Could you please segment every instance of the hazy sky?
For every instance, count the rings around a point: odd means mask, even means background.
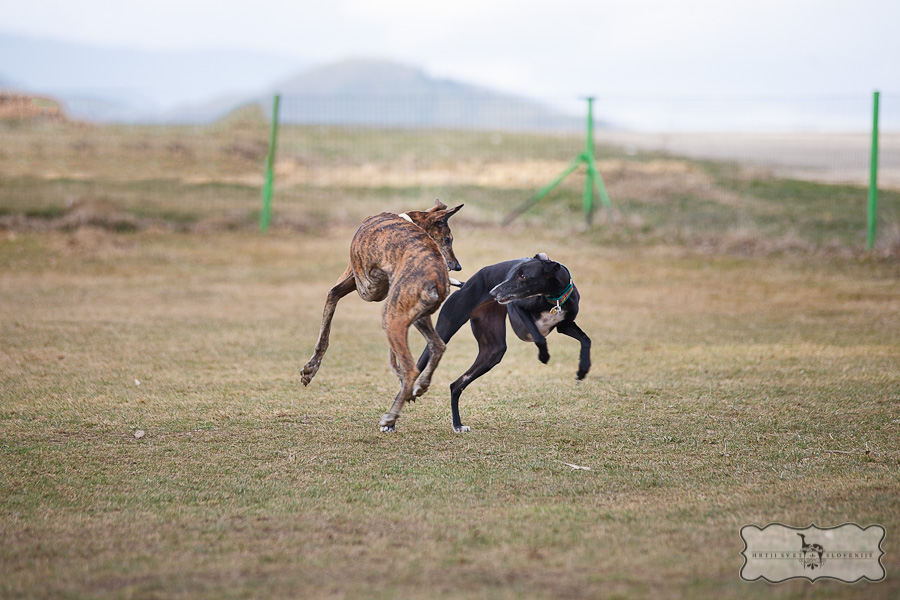
[[[0,0],[0,31],[107,45],[166,50],[229,47],[290,56],[307,65],[350,57],[379,57],[422,66],[433,76],[454,78],[513,92],[539,96],[627,95],[652,94],[670,96],[812,96],[869,93],[875,89],[900,94],[900,2],[889,0],[621,0],[615,3],[601,0],[446,0],[438,3],[419,0],[155,0],[151,2],[120,0]]]

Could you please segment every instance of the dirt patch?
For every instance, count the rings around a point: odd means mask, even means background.
[[[893,261],[900,257],[900,238],[890,237],[887,242],[877,244],[873,250],[869,251],[860,246],[849,246],[836,241],[823,244],[817,244],[791,234],[778,237],[764,237],[749,231],[737,231],[719,234],[695,234],[688,237],[684,242],[685,247],[709,256],[764,257],[795,255],[838,257],[845,259],[871,259]]]
[[[365,188],[443,186],[474,186],[501,189],[539,189],[557,178],[571,163],[567,161],[545,160],[499,161],[463,161],[419,167],[407,166],[395,163],[368,163],[327,167],[307,165],[292,159],[285,159],[276,163],[276,180],[281,186],[300,185],[313,185],[323,187],[361,187]],[[638,198],[644,201],[662,202],[679,195],[701,195],[725,202],[733,202],[737,196],[715,188],[711,179],[700,167],[686,161],[660,159],[643,162],[623,160],[598,161],[598,168],[611,195]],[[576,174],[584,173],[584,166]],[[576,183],[573,178],[566,183]]]
[[[59,121],[66,120],[58,102],[48,98],[30,96],[3,91],[0,95],[0,120],[21,120],[38,118]]]
[[[110,231],[101,228],[88,226],[79,228],[71,232],[66,236],[58,240],[58,247],[65,255],[84,256],[96,256],[115,255],[131,248],[135,245],[130,236],[122,236]]]
[[[133,215],[123,210],[112,201],[105,199],[78,201],[73,201],[65,214],[57,220],[55,224],[59,230],[73,230],[88,227],[117,231],[136,231],[139,227],[139,220]]]
[[[725,204],[736,205],[741,200],[737,194],[717,187],[709,175],[698,166],[684,161],[670,160],[657,160],[642,162],[617,160],[613,161],[601,161],[598,166],[611,198],[632,199],[653,203],[664,203],[674,198],[683,197],[701,197]]]
[[[114,202],[107,199],[73,200],[60,216],[44,216],[8,215],[0,218],[0,229],[16,231],[71,231],[83,228],[90,228],[124,232],[129,231],[135,231],[142,228],[141,220],[117,206]]]
[[[91,250],[98,244],[107,247],[109,240],[115,239],[115,234],[151,230],[209,233],[228,231],[257,230],[259,225],[249,212],[244,210],[234,210],[188,222],[174,222],[158,217],[138,217],[108,198],[74,200],[59,216],[37,216],[20,214],[0,216],[0,231],[17,232],[70,232],[69,244],[72,250],[84,249]],[[273,219],[270,229],[303,232],[319,230],[326,226],[324,220],[320,218],[292,215]]]
[[[841,183],[864,186],[868,184],[871,138],[868,132],[855,133],[841,132],[828,133],[806,132],[773,133],[763,132],[669,132],[663,133],[611,131],[598,131],[596,137],[597,143],[622,148],[629,152],[654,152],[669,156],[737,163],[743,168],[754,167],[767,169],[774,176],[833,184]],[[882,189],[900,189],[900,133],[893,131],[881,131],[879,135],[879,184]]]

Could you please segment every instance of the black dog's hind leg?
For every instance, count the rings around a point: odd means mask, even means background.
[[[556,327],[558,332],[573,338],[579,341],[581,345],[579,367],[576,376],[577,380],[582,380],[586,375],[590,368],[591,364],[590,356],[591,340],[577,325],[574,321],[564,321]]]
[[[505,329],[506,313],[504,307],[492,302],[481,304],[471,315],[471,327],[479,347],[479,352],[472,366],[450,386],[453,429],[458,433],[469,432],[470,428],[462,424],[458,407],[461,393],[468,385],[500,363],[506,351],[506,333]]]
[[[426,338],[427,346],[426,353],[430,356],[423,368],[416,367],[419,374],[414,384],[412,400],[424,394],[430,385],[432,375],[438,364],[446,346],[444,342],[437,333],[431,321],[430,315],[426,315],[413,322],[418,331]]]
[[[473,294],[470,289],[464,288],[450,295],[445,301],[435,324],[435,330],[443,342],[448,342],[452,337],[469,319],[473,308],[477,309],[478,302],[482,298]],[[427,346],[417,361],[417,368],[422,372],[430,358],[430,352]],[[484,301],[491,299],[488,295]]]

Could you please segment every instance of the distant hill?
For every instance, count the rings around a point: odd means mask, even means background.
[[[65,103],[68,114],[75,118],[103,121],[154,121],[175,107],[205,103],[213,98],[229,95],[252,96],[301,66],[296,59],[232,50],[188,50],[181,52],[155,52],[117,47],[98,47],[71,42],[0,33],[0,87],[23,92],[51,95]]]
[[[384,60],[355,59],[342,61],[310,69],[281,83],[271,91],[282,95],[281,121],[288,123],[354,124],[383,126],[522,129],[526,130],[543,129],[566,130],[583,128],[583,119],[566,115],[537,101],[451,80],[431,77],[420,68]]]
[[[583,117],[572,117],[536,101],[453,80],[433,77],[417,67],[384,60],[346,60],[297,72],[299,64],[294,59],[229,50],[208,50],[160,53],[124,48],[103,48],[62,41],[34,39],[0,32],[0,90],[57,98],[70,118],[99,122],[176,123],[211,123],[248,104],[258,104],[268,114],[274,92],[282,95],[281,120],[286,123],[354,124],[380,126],[513,129],[524,130],[571,130],[583,128]]]
[[[486,92],[484,89],[446,79],[439,79],[428,76],[422,69],[387,60],[371,59],[349,59],[334,63],[315,67],[302,72],[278,85],[277,90],[286,95],[318,94],[323,95],[395,95],[444,93],[451,94]]]

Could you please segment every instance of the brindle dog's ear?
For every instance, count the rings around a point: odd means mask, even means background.
[[[435,201],[435,205],[431,208],[424,212],[436,212],[441,211],[447,209],[447,206],[440,201],[440,200],[436,198]]]
[[[453,215],[461,209],[464,205],[465,204],[461,204],[454,208],[446,211],[445,215],[441,218],[446,222],[449,218],[449,217]]]

